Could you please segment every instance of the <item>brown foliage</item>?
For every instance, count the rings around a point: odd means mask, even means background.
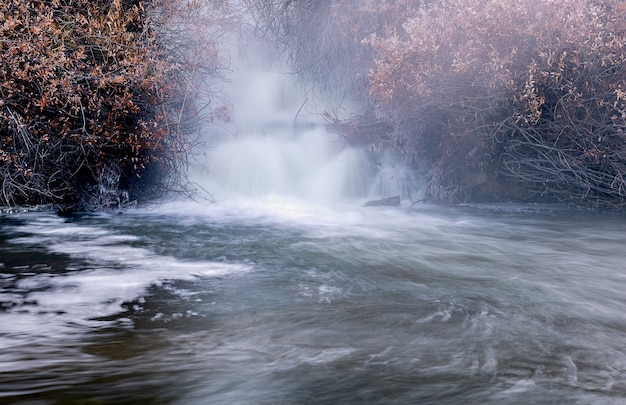
[[[157,0],[59,0],[45,1],[7,0],[0,3],[0,205],[60,204],[64,207],[78,209],[100,208],[118,200],[121,192],[130,193],[130,198],[149,198],[164,190],[167,182],[175,181],[191,143],[189,135],[198,116],[193,85],[199,75],[216,72],[218,59],[214,48],[202,54],[174,42],[183,25],[179,18],[193,5]],[[197,55],[191,63],[183,56]],[[157,173],[163,180],[154,181]]]
[[[522,1],[500,0],[482,1],[450,0],[419,8],[403,23],[401,32],[382,38],[371,36],[368,41],[378,54],[369,73],[370,92],[379,111],[396,124],[398,141],[411,146],[404,152],[415,157],[425,154],[434,159],[430,192],[435,199],[456,201],[472,198],[472,193],[481,193],[481,186],[494,182],[511,181],[524,187],[530,194],[583,205],[626,207],[624,175],[626,171],[626,143],[623,134],[626,120],[623,90],[626,86],[626,38],[624,34],[623,4],[616,1]],[[517,188],[511,185],[510,192],[499,190],[504,197],[516,197]]]
[[[316,3],[315,15],[309,2],[259,1],[264,4],[271,3],[282,18],[273,18],[270,25],[279,37],[286,31],[302,38],[288,41],[296,66],[303,70],[311,69],[311,78],[333,79],[333,58],[339,63],[350,57],[354,71],[351,83],[366,89],[362,95],[371,109],[366,115],[335,124],[355,140],[362,139],[395,148],[410,162],[419,162],[428,166],[428,198],[450,202],[501,199],[557,201],[582,205],[626,209],[626,83],[626,7],[622,0],[477,0],[367,1],[332,0]],[[335,85],[346,89],[344,74]],[[372,132],[372,123],[377,123],[378,132]]]

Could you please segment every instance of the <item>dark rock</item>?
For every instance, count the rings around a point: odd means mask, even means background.
[[[365,206],[396,206],[400,205],[401,200],[400,196],[391,196],[393,197],[388,197],[377,200],[372,200],[365,203]]]

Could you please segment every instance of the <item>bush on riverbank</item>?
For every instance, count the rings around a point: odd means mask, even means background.
[[[351,1],[337,0],[322,3],[310,1],[280,2],[259,0],[262,11],[273,7],[278,17],[264,26],[278,38],[282,38],[295,66],[314,79],[333,80],[329,61],[339,54],[338,60],[352,58],[352,86],[342,86],[348,90],[360,89],[362,99],[370,108],[368,113],[334,122],[348,138],[360,142],[364,140],[398,150],[408,161],[426,166],[427,197],[442,202],[515,200],[520,201],[554,201],[593,207],[626,209],[626,23],[626,6],[618,0],[460,0],[379,2],[365,1],[356,6]]]
[[[59,0],[45,1],[5,0],[0,5],[0,205],[58,204],[64,209],[99,209],[131,199],[149,199],[184,188],[184,166],[199,120],[217,115],[219,110],[201,110],[196,102],[201,91],[199,80],[214,76],[219,70],[221,63],[214,38],[200,37],[212,32],[203,28],[216,22],[218,13],[224,2],[185,2],[158,0]],[[188,41],[190,30],[200,27],[194,34],[196,41]]]

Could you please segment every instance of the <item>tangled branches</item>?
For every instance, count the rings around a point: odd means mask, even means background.
[[[253,17],[257,34],[269,40],[285,54],[293,70],[304,80],[314,82],[316,86],[324,91],[327,97],[331,92],[342,97],[346,94],[354,95],[360,92],[365,78],[363,73],[369,66],[373,55],[370,48],[362,45],[365,34],[372,32],[383,32],[393,24],[393,20],[402,18],[407,9],[408,0],[359,1],[315,0],[244,0]]]
[[[395,124],[396,143],[408,145],[404,153],[413,159],[426,155],[433,167],[429,193],[437,200],[450,201],[505,198],[556,201],[594,207],[625,208],[626,139],[624,133],[626,122],[626,27],[624,19],[625,6],[620,1],[584,2],[569,0],[536,2],[500,0],[482,1],[450,1],[419,7],[402,26],[404,32],[385,37],[371,36],[367,41],[376,51],[377,57],[369,74],[370,93],[379,113]]]
[[[555,201],[593,207],[626,210],[626,137],[626,6],[622,0],[476,0],[368,1],[329,0],[324,2],[256,0],[263,10],[273,10],[272,19],[259,20],[288,45],[295,67],[305,72],[305,77],[321,81],[330,87],[360,89],[367,113],[344,121],[330,115],[334,127],[343,131],[350,141],[371,142],[395,149],[407,160],[428,168],[426,197],[443,203],[486,200]],[[336,64],[348,64],[353,71],[352,76],[336,74]]]
[[[185,22],[180,20],[183,10],[193,7],[211,17],[215,10],[189,1],[185,7],[177,2],[129,0],[58,0],[48,1],[6,0],[0,7],[0,205],[58,204],[65,209],[96,209],[121,202],[122,195],[146,200],[182,185],[181,170],[193,140],[191,136],[200,116],[195,100],[197,79],[217,72],[219,61],[215,47],[200,53],[172,40],[178,38]],[[197,57],[191,61],[183,58],[189,55]]]

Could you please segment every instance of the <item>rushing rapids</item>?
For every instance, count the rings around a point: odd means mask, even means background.
[[[197,154],[196,180],[215,195],[215,203],[173,202],[157,207],[142,207],[118,214],[78,214],[64,218],[47,212],[0,213],[0,402],[16,404],[180,404],[423,403],[454,404],[549,403],[612,404],[626,401],[626,278],[623,249],[626,238],[626,221],[623,217],[567,211],[556,207],[506,205],[443,207],[409,203],[418,193],[406,180],[411,177],[388,152],[346,148],[316,123],[294,132],[292,124],[304,102],[294,99],[284,81],[272,81],[261,72],[245,87],[261,98],[242,97],[248,107],[237,110],[239,126],[208,135],[206,152]],[[402,195],[399,207],[364,207],[365,200]]]
[[[0,237],[0,399],[5,403],[87,403],[280,403],[613,403],[626,399],[626,369],[623,292],[626,286],[621,249],[626,238],[624,218],[579,215],[542,207],[370,208],[347,205],[329,206],[270,196],[221,204],[176,203],[153,210],[138,210],[119,215],[85,215],[65,218],[43,213],[3,215]]]

